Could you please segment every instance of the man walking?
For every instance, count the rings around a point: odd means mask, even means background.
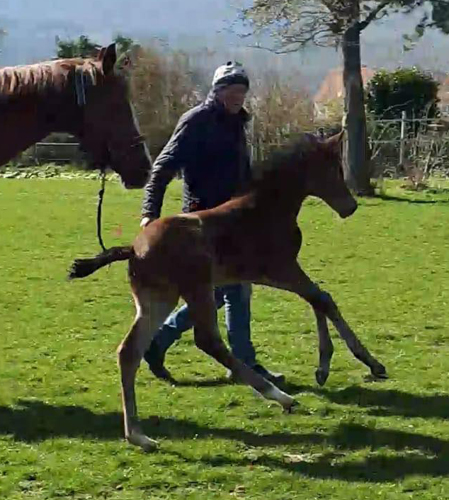
[[[239,63],[229,62],[215,70],[211,90],[205,102],[185,113],[180,119],[171,138],[154,163],[150,180],[146,186],[142,212],[142,227],[159,217],[166,188],[175,175],[181,171],[183,178],[183,212],[191,212],[215,207],[227,201],[241,191],[251,179],[251,171],[244,127],[250,118],[243,106],[249,87],[249,80],[245,70]],[[238,283],[215,288],[217,309],[224,305],[229,344],[234,355],[267,379],[276,383],[283,381],[283,375],[269,371],[256,361],[256,354],[251,341],[250,320],[251,285]],[[165,355],[169,347],[180,338],[182,333],[193,326],[187,306],[183,306],[171,315],[157,333],[144,357],[154,375],[160,379],[172,380],[171,374],[164,366]]]

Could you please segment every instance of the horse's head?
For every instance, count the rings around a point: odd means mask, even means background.
[[[151,168],[151,162],[147,147],[141,134],[139,128],[132,105],[129,100],[127,83],[126,78],[115,70],[117,58],[115,44],[102,48],[96,60],[90,62],[95,66],[95,82],[90,82],[82,67],[75,72],[75,83],[78,105],[82,110],[81,129],[79,133],[82,148],[91,156],[94,165],[101,168],[109,167],[119,174],[123,183],[126,188],[140,188],[145,185]]]
[[[348,188],[343,177],[342,158],[342,142],[344,131],[322,141],[312,136],[308,136],[308,141],[312,143],[310,151],[311,157],[309,163],[308,173],[306,182],[308,194],[315,196],[321,199],[326,203],[343,218],[345,218],[353,214],[357,208],[357,203]]]

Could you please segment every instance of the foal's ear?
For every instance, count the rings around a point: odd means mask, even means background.
[[[103,72],[105,76],[113,72],[115,64],[117,60],[116,45],[117,44],[113,43],[107,47],[108,48],[103,47],[100,52],[98,58],[102,62]]]
[[[97,60],[102,61],[104,57],[104,55],[106,51],[106,47],[102,47],[99,52],[97,56]]]
[[[342,131],[334,135],[327,139],[326,138],[325,144],[327,145],[328,149],[333,151],[336,153],[341,153],[344,135],[344,128]]]

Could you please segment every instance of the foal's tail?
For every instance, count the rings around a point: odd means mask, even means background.
[[[132,246],[124,246],[120,247],[113,247],[97,255],[96,257],[88,259],[78,259],[74,261],[69,271],[68,279],[82,278],[94,273],[99,269],[116,261],[122,261],[127,260],[132,256],[134,251]]]

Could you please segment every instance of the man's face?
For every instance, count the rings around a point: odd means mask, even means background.
[[[236,114],[239,113],[243,106],[248,90],[245,84],[231,84],[218,92],[217,96],[224,106],[227,111],[232,114]]]

